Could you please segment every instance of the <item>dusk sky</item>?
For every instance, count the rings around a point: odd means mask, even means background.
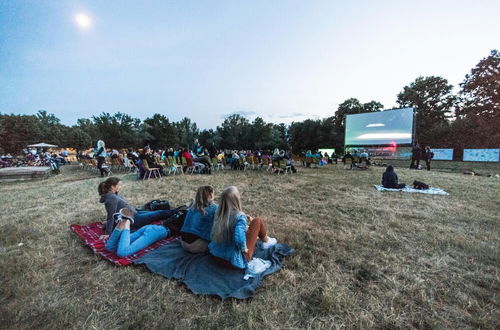
[[[131,1],[0,0],[0,113],[33,114],[42,109],[55,114],[64,124],[73,125],[78,118],[89,118],[102,112],[122,112],[143,119],[160,112],[175,122],[186,115],[203,128],[214,128],[230,113],[242,113],[250,119],[260,115],[265,121],[290,123],[308,118],[322,118],[333,115],[339,103],[350,97],[356,97],[362,102],[379,101],[387,108],[394,107],[397,93],[418,76],[439,75],[457,86],[480,59],[489,55],[490,50],[500,48],[500,1],[459,1],[455,0],[411,1],[296,1],[290,0],[234,1]]]

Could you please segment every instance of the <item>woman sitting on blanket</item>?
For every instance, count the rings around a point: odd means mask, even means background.
[[[198,188],[196,195],[195,200],[190,207],[184,221],[181,231],[181,246],[187,251],[193,253],[202,253],[207,251],[207,247],[209,242],[215,213],[217,209],[217,204],[214,203],[214,189],[210,186],[202,186]]]
[[[207,247],[214,258],[217,264],[228,268],[239,269],[246,269],[252,258],[256,243],[258,237],[262,240],[264,248],[268,248],[277,243],[276,239],[268,236],[264,222],[261,218],[253,218],[244,214],[242,211],[239,190],[234,186],[230,186],[224,190],[221,196],[220,204],[215,215],[211,236],[211,241]]]
[[[397,189],[401,189],[405,187],[405,184],[399,184],[398,181],[398,177],[392,165],[388,165],[390,166],[387,166],[386,170],[383,174],[382,179],[382,186],[386,188]]]
[[[142,227],[138,230],[131,234],[130,229],[131,223],[135,222],[133,218],[134,214],[133,210],[126,208],[122,208],[119,212],[116,220],[117,224],[105,246],[106,250],[113,252],[119,257],[125,257],[134,253],[164,238],[168,237],[170,231],[166,226],[150,224]]]
[[[168,218],[176,211],[174,210],[140,211],[136,211],[134,207],[131,206],[118,194],[122,186],[122,181],[116,177],[111,177],[100,183],[98,187],[98,191],[100,196],[100,202],[104,203],[107,213],[105,233],[99,237],[102,239],[108,239],[112,232],[115,224],[115,216],[121,209],[126,208],[130,209],[133,213],[132,217],[136,219],[133,225],[133,229],[136,229],[155,221]]]

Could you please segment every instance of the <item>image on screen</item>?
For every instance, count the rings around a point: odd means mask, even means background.
[[[413,112],[413,108],[403,108],[405,109],[390,110],[360,114],[346,115],[345,141],[345,145],[377,145],[412,144],[413,126],[414,117]]]

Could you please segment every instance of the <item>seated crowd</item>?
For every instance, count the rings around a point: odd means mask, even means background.
[[[182,248],[190,253],[210,253],[215,263],[227,268],[240,269],[246,269],[253,256],[254,250],[259,239],[262,243],[263,248],[268,248],[277,243],[276,239],[268,236],[266,226],[263,220],[243,213],[240,193],[235,186],[228,187],[221,193],[219,204],[215,204],[215,192],[211,186],[200,186],[197,191],[194,200],[189,207],[180,231]],[[122,187],[122,181],[115,177],[111,177],[99,184],[98,190],[100,197],[100,202],[104,204],[107,214],[105,233],[100,238],[105,241],[105,248],[121,257],[130,255],[164,238],[174,235],[173,231],[164,220],[174,214],[177,210],[139,211],[127,203],[119,194]]]
[[[204,148],[198,144],[191,149],[184,148],[153,149],[148,146],[138,150],[131,149],[120,151],[113,149],[109,152],[103,151],[101,144],[94,152],[86,153],[81,153],[77,156],[80,161],[86,160],[94,158],[101,159],[96,165],[101,171],[101,177],[109,173],[102,167],[102,163],[107,155],[111,164],[116,160],[121,164],[127,163],[126,167],[133,166],[137,168],[140,177],[144,178],[147,172],[152,169],[157,170],[153,177],[166,175],[166,171],[175,173],[178,167],[184,172],[191,170],[194,173],[210,174],[214,168],[224,168],[228,167],[234,170],[244,170],[248,168],[268,169],[274,173],[291,172],[296,172],[293,162],[291,153],[277,148],[273,151],[267,150],[232,150],[228,149],[222,150],[214,147]],[[102,157],[103,152],[106,156]]]

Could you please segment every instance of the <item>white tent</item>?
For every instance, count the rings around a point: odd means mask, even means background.
[[[31,144],[33,145],[28,145],[28,147],[35,148],[55,148],[59,146],[45,143],[41,142],[43,143]]]

